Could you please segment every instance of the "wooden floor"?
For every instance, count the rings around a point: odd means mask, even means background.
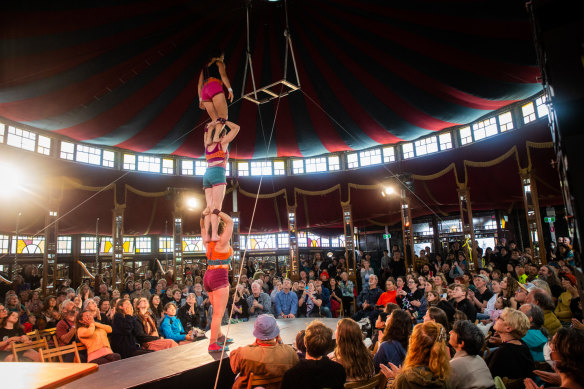
[[[98,372],[67,385],[66,388],[77,388],[90,389],[94,388],[107,389],[142,387],[164,387],[168,382],[164,383],[168,378],[201,368],[199,373],[208,376],[212,373],[212,377],[206,377],[214,382],[219,363],[220,353],[209,354],[207,350],[208,340],[204,340],[177,347],[119,361],[101,365]],[[248,322],[230,325],[228,336],[234,339],[234,343],[228,348],[233,349],[253,343],[256,339],[253,335],[253,320]],[[297,333],[315,319],[309,318],[299,318],[295,319],[277,320],[283,342],[287,344],[293,344]],[[323,318],[319,320],[334,330],[339,319],[333,319]],[[225,377],[229,382],[223,382],[219,387],[231,387],[233,376]],[[229,365],[229,359],[224,359],[222,363],[222,373]],[[227,326],[223,326],[222,331],[227,333]],[[224,358],[228,358],[229,352],[226,352]],[[152,385],[158,381],[159,385]],[[207,387],[194,385],[200,388]]]

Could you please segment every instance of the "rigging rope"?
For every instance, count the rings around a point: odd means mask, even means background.
[[[251,234],[256,211],[264,176],[262,172],[258,186],[251,217],[248,231],[248,235]],[[266,155],[268,155],[269,150],[272,140],[281,99],[281,95],[284,86],[281,84],[281,90],[277,100],[276,109],[274,114],[274,118],[270,134],[270,136],[266,145]],[[227,344],[225,341],[223,345],[218,367],[214,387],[214,389],[217,389],[218,382],[224,355]],[[232,302],[226,331],[224,335],[226,340],[228,338],[233,312],[235,295],[238,292],[236,287],[232,298]],[[241,279],[242,274],[247,252],[247,245],[246,243],[243,255],[241,257],[240,262],[240,266],[238,274],[238,280]],[[260,119],[260,125],[262,128],[262,133],[264,136],[264,143],[265,141],[265,135],[263,125],[263,121],[261,113],[261,106],[258,105],[258,111]]]

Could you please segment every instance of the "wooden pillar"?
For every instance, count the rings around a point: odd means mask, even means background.
[[[412,221],[409,198],[407,196],[406,189],[402,188],[401,190],[400,203],[402,227],[403,246],[404,252],[404,257],[406,268],[406,272],[416,271],[415,258],[413,254],[413,242]]]
[[[527,169],[521,169],[520,173],[522,181],[524,206],[529,232],[530,245],[532,252],[533,258],[539,257],[542,264],[547,264],[546,251],[543,238],[543,234],[536,181],[532,171]]]
[[[344,234],[345,240],[345,254],[347,262],[347,271],[349,275],[349,278],[356,282],[357,272],[357,268],[355,255],[354,236],[354,229],[352,215],[352,211],[350,203],[342,203],[341,204],[343,215]]]
[[[289,264],[290,278],[293,280],[299,280],[299,262],[298,241],[297,236],[296,213],[296,205],[292,206],[287,206],[288,222],[289,253]]]
[[[461,184],[458,189],[459,207],[462,227],[465,239],[471,247],[471,257],[468,262],[469,266],[469,269],[478,269],[480,266],[480,260],[476,249],[474,228],[472,212],[472,207],[470,197],[470,191],[466,184]]]
[[[124,252],[123,245],[123,227],[125,206],[117,204],[113,211],[112,246],[113,244],[112,253],[112,268],[111,272],[112,278],[112,289],[118,288],[121,292],[123,289],[124,276],[123,265],[123,256]]]
[[[233,252],[232,272],[232,276],[238,275],[241,267],[241,260],[240,233],[240,212],[232,212],[230,215],[233,220],[233,225],[232,242],[231,244]]]
[[[57,251],[58,229],[58,200],[51,198],[49,201],[49,209],[45,217],[45,249],[43,259],[43,271],[42,294],[44,296],[54,293],[57,282]]]
[[[182,212],[175,210],[173,220],[173,255],[172,268],[173,270],[175,283],[179,284],[182,280],[183,272],[182,264],[183,246],[182,240],[183,242]]]

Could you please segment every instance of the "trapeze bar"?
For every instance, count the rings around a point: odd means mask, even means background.
[[[247,99],[247,100],[259,105],[260,104],[266,103],[276,98],[279,98],[287,96],[290,93],[299,89],[299,87],[284,79],[264,87],[257,90],[244,95],[243,98]],[[279,86],[277,85],[282,85],[281,91],[277,92],[274,91],[274,87]]]

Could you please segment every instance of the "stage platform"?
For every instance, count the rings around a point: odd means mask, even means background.
[[[69,384],[62,388],[103,389],[134,388],[171,388],[194,387],[202,389],[213,388],[219,364],[220,353],[212,354],[207,353],[208,340],[204,339],[200,341],[170,349],[155,352],[99,366],[98,372]],[[306,327],[315,318],[277,319],[283,343],[293,345],[297,332]],[[255,339],[253,335],[253,319],[247,322],[230,325],[229,335],[235,342],[229,346],[231,350],[253,343]],[[229,362],[229,352],[227,352],[222,363],[218,388],[231,389],[235,376],[231,370]],[[319,318],[322,322],[334,331],[339,319]],[[221,331],[226,332],[227,326],[223,326]]]

